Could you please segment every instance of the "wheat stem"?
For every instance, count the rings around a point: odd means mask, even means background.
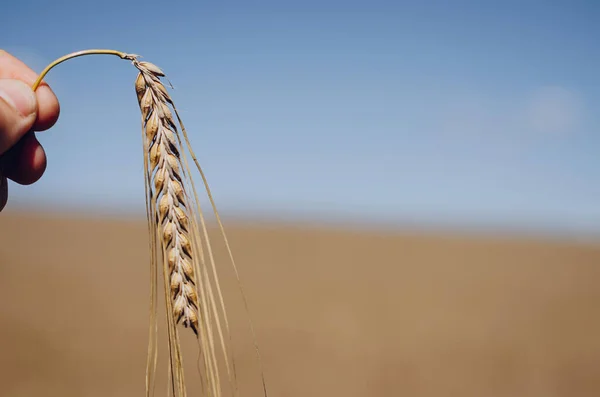
[[[33,92],[38,88],[41,83],[43,79],[50,70],[59,64],[73,58],[82,56],[91,55],[113,55],[118,56],[122,59],[133,60],[137,58],[137,55],[127,53],[115,50],[107,49],[91,49],[87,50],[84,50],[71,53],[61,57],[55,60],[46,67],[40,74],[32,87]]]

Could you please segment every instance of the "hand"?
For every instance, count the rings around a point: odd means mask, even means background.
[[[52,127],[56,122],[59,116],[60,109],[58,100],[50,88],[43,82],[34,94],[31,88],[37,77],[36,73],[19,60],[0,49],[0,211],[5,207],[8,198],[7,183],[8,178],[19,184],[26,185],[36,182],[44,173],[46,166],[46,156],[42,147],[35,137],[35,131],[43,131]]]

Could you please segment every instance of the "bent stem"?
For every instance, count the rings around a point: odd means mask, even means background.
[[[139,56],[115,50],[105,49],[91,49],[87,50],[84,50],[71,53],[57,59],[48,65],[40,74],[32,87],[33,92],[38,88],[41,83],[43,79],[50,70],[59,64],[70,59],[77,57],[88,55],[113,55],[118,56],[122,59],[125,59],[133,61]]]

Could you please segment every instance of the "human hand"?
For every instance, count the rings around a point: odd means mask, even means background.
[[[60,109],[58,100],[46,83],[42,83],[35,93],[31,89],[38,75],[22,62],[5,51],[0,49],[0,212],[5,207],[8,197],[7,178],[23,185],[31,184],[39,180],[46,168],[46,156],[42,147],[36,138],[35,132],[47,130],[55,124],[59,116]]]

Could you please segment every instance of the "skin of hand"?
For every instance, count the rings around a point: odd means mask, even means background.
[[[46,153],[36,138],[35,132],[48,130],[55,124],[59,117],[60,109],[58,99],[46,83],[42,83],[35,92],[31,89],[38,75],[20,60],[0,49],[0,212],[4,208],[8,199],[7,178],[21,185],[29,185],[39,180],[46,168]]]

